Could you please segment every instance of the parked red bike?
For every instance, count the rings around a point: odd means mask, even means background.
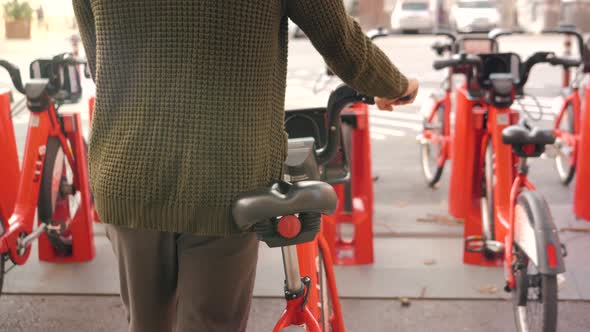
[[[86,62],[66,53],[53,58],[36,60],[31,65],[31,76],[37,78],[23,85],[18,67],[1,59],[0,66],[7,70],[17,91],[25,95],[27,108],[31,113],[29,121],[22,169],[19,173],[15,141],[10,118],[0,118],[0,128],[9,130],[2,130],[0,150],[3,160],[9,167],[3,166],[2,181],[10,185],[0,187],[0,290],[5,272],[5,263],[9,258],[14,265],[23,265],[29,257],[32,242],[39,237],[39,259],[52,262],[82,262],[91,260],[95,256],[92,223],[93,205],[88,183],[86,147],[82,132],[81,116],[76,113],[67,114],[58,111],[60,105],[79,101],[82,93],[78,66]],[[39,221],[35,227],[35,216]],[[0,108],[6,108],[5,102]]]
[[[338,158],[341,140],[341,112],[352,104],[361,102],[372,103],[372,99],[361,95],[344,84],[332,92],[329,99],[327,108],[321,108],[287,111],[286,123],[287,131],[297,138],[289,138],[284,180],[273,184],[270,188],[252,193],[247,193],[238,198],[233,209],[233,214],[237,224],[241,229],[253,229],[257,234],[258,238],[270,247],[281,247],[285,279],[284,293],[288,305],[272,331],[278,331],[289,326],[304,325],[307,331],[313,332],[328,331],[345,331],[334,275],[332,257],[329,246],[321,231],[323,216],[335,212],[338,198],[332,186],[323,181],[346,175],[346,169],[337,170],[336,164],[328,165],[334,158]],[[340,166],[344,166],[344,160],[340,160]]]
[[[525,61],[513,53],[494,53],[474,55],[460,54],[449,60],[440,60],[435,63],[436,69],[450,67],[467,75],[467,82],[459,89],[457,97],[456,122],[453,139],[455,151],[453,158],[449,199],[451,214],[465,219],[465,242],[464,261],[471,264],[490,265],[504,265],[506,280],[505,290],[512,293],[514,314],[518,331],[555,331],[557,324],[557,274],[565,272],[562,246],[548,206],[543,197],[528,180],[527,158],[540,156],[545,151],[545,146],[554,143],[553,131],[532,128],[524,121],[519,122],[519,113],[510,108],[517,97],[522,95],[531,70],[537,64],[551,62],[555,55],[550,52],[537,52]]]
[[[573,37],[577,42],[579,53],[579,57],[574,58],[566,57],[556,57],[552,58],[550,64],[563,67],[564,76],[564,90],[562,91],[563,101],[559,109],[555,122],[554,127],[556,138],[555,148],[556,152],[555,161],[557,173],[562,184],[567,185],[573,180],[576,170],[578,162],[582,116],[582,104],[580,94],[580,86],[584,78],[590,71],[590,64],[583,61],[585,58],[590,57],[588,49],[585,47],[582,35],[572,26],[563,26],[556,29],[546,30],[543,32],[549,34],[562,34],[568,37]],[[570,70],[575,69],[575,74],[572,81],[570,78]]]

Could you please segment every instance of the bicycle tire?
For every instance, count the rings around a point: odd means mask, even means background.
[[[571,165],[569,160],[569,156],[563,154],[563,148],[560,144],[556,142],[556,146],[557,154],[555,158],[555,165],[560,181],[564,186],[568,186],[570,184],[574,177],[576,169],[576,165]],[[567,107],[564,113],[565,119],[563,117],[561,120],[560,125],[560,130],[565,131],[573,135],[575,126],[574,121],[574,112],[573,105],[570,103]],[[564,124],[564,128],[561,127],[562,124]]]
[[[6,254],[1,254],[0,257],[0,296],[3,292],[3,288],[5,273],[5,264],[7,259]]]
[[[71,185],[68,181],[65,169],[69,164],[62,148],[59,138],[55,137],[49,137],[46,146],[46,154],[43,168],[38,200],[38,217],[41,222],[54,226],[54,215],[56,210],[56,206],[59,200],[69,200],[72,195],[64,193],[62,190],[64,184]],[[57,231],[47,230],[46,233],[51,244],[58,254],[66,256],[72,254],[72,244],[70,238],[62,236],[61,231]],[[70,211],[71,217],[75,214]]]
[[[481,211],[482,229],[482,233],[484,241],[491,241],[495,240],[494,236],[495,228],[495,204],[494,185],[495,181],[494,168],[494,155],[492,143],[490,139],[487,144],[485,155],[483,171],[482,184]],[[492,254],[487,252],[484,251],[484,254]]]
[[[515,243],[515,257],[514,274],[516,281],[515,287],[512,291],[513,305],[513,309],[517,331],[522,332],[555,332],[557,328],[558,298],[557,276],[554,274],[541,274],[530,258]],[[528,201],[535,198],[531,196],[520,196],[517,202],[517,208],[521,207],[525,213],[520,215],[526,216],[527,220],[521,220],[518,222],[527,222],[533,225],[535,224],[534,215],[526,206],[535,206]],[[530,299],[531,290],[538,290],[537,298]],[[532,317],[533,313],[541,312],[539,317]],[[540,215],[545,215],[549,212],[544,212]],[[533,285],[529,282],[534,279]],[[546,218],[552,218],[549,214]]]
[[[333,314],[331,305],[329,289],[327,283],[327,276],[325,272],[325,264],[321,250],[319,248],[318,257],[318,288],[320,303],[320,318],[319,322],[322,332],[328,332],[332,331],[332,323],[331,318]]]
[[[437,162],[438,158],[443,151],[442,147],[442,143],[438,142],[438,148],[436,151],[436,157],[432,160],[431,148],[432,144],[431,140],[426,140],[426,143],[420,143],[420,155],[423,174],[427,185],[432,188],[435,188],[440,180],[444,169],[444,164],[440,167]],[[444,133],[445,123],[444,114],[445,110],[443,105],[441,104],[436,111],[433,121],[428,122],[428,118],[425,118],[423,124],[425,131],[427,123],[435,124],[437,128],[427,130],[435,131],[438,135],[442,135]]]

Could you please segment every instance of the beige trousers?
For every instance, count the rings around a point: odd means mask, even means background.
[[[197,236],[189,234],[171,233],[132,229],[106,224],[106,231],[118,259],[121,293],[121,297],[126,309],[130,332],[167,332],[171,331],[184,332],[200,331],[207,332],[236,332],[245,331],[250,307],[255,275],[258,251],[258,242],[254,234],[244,234],[226,238]]]

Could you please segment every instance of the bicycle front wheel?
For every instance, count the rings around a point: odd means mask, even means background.
[[[57,137],[50,137],[47,141],[45,162],[43,167],[38,202],[38,216],[40,221],[48,225],[47,232],[48,238],[58,255],[67,256],[72,254],[72,238],[68,230],[69,224],[73,219],[76,214],[77,210],[81,208],[81,194],[74,185],[74,180],[75,172],[65,155],[63,148],[60,141]]]
[[[567,186],[572,180],[575,174],[575,163],[573,163],[571,159],[573,151],[573,147],[562,140],[558,138],[555,143],[557,153],[555,159],[556,170],[562,184]],[[559,126],[560,131],[574,136],[574,113],[573,105],[569,104],[564,112],[561,120]]]
[[[438,165],[438,161],[443,152],[443,144],[441,140],[435,138],[441,138],[444,132],[444,128],[445,124],[444,119],[444,106],[441,104],[436,110],[430,122],[428,118],[424,118],[424,130],[430,132],[435,139],[429,138],[420,142],[420,152],[422,168],[426,183],[430,187],[435,187],[440,180],[443,171],[444,165]]]

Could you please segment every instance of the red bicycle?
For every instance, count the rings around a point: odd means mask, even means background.
[[[439,91],[434,92],[430,97],[429,102],[425,103],[419,112],[424,116],[422,133],[416,138],[420,145],[421,166],[426,183],[430,188],[435,188],[441,178],[446,162],[450,159],[452,147],[451,130],[452,97],[453,85],[453,75],[462,73],[453,71],[453,67],[448,67],[448,74],[442,82]],[[469,54],[497,52],[498,48],[496,40],[499,36],[506,34],[504,30],[492,30],[488,36],[482,37],[477,34],[469,34],[460,36],[448,31],[437,31],[435,35],[448,37],[448,42],[435,42],[431,47],[437,55],[465,53]]]
[[[11,185],[0,187],[0,271],[0,288],[5,274],[5,263],[9,258],[14,265],[22,265],[27,261],[33,241],[39,237],[39,260],[55,262],[81,262],[91,260],[94,256],[94,244],[92,228],[92,216],[93,206],[88,184],[86,150],[80,117],[78,113],[66,114],[58,111],[60,105],[78,101],[81,96],[80,78],[77,66],[86,62],[67,54],[62,54],[50,59],[35,60],[31,65],[31,75],[38,78],[23,85],[19,69],[6,61],[0,60],[0,66],[7,70],[17,91],[25,95],[27,108],[31,111],[21,173],[19,169],[13,130],[2,131],[0,153],[3,157],[3,163],[11,166],[3,168],[3,180]],[[12,123],[8,116],[0,119],[0,128],[11,128]],[[39,222],[35,228],[35,216]]]
[[[544,151],[546,145],[554,143],[553,131],[531,128],[524,120],[517,125],[519,113],[510,108],[517,97],[522,95],[531,70],[537,63],[548,63],[556,56],[549,52],[538,52],[523,62],[515,53],[494,53],[474,55],[460,54],[449,60],[436,61],[435,67],[442,68],[450,67],[467,74],[467,82],[458,90],[455,133],[453,139],[457,152],[453,156],[450,195],[451,210],[465,219],[465,242],[466,262],[474,262],[474,255],[484,261],[484,265],[494,265],[503,259],[506,278],[506,291],[512,293],[513,307],[517,329],[521,331],[555,331],[557,324],[557,274],[565,272],[561,243],[547,203],[527,178],[528,171],[527,158],[540,156]]]
[[[578,162],[582,117],[581,108],[580,86],[586,74],[590,73],[590,64],[582,61],[590,56],[590,51],[585,47],[582,35],[572,26],[563,26],[556,29],[546,30],[543,33],[562,34],[568,37],[573,37],[577,40],[580,59],[565,57],[553,57],[550,62],[553,65],[562,67],[564,76],[564,88],[562,92],[563,100],[555,121],[554,127],[556,138],[555,149],[556,153],[555,160],[556,169],[562,184],[567,185],[571,182],[575,174]],[[570,83],[570,69],[576,69],[574,77]]]
[[[342,85],[331,93],[327,108],[321,108],[287,111],[286,120],[287,131],[300,138],[289,138],[284,180],[273,184],[270,188],[257,192],[245,194],[238,198],[232,211],[237,224],[242,230],[253,229],[257,234],[258,238],[272,248],[281,247],[285,277],[285,286],[284,293],[288,305],[272,331],[278,331],[289,326],[305,325],[307,331],[315,332],[324,331],[345,331],[334,275],[332,257],[327,243],[321,232],[322,215],[331,214],[336,210],[337,196],[332,186],[322,180],[326,179],[326,166],[337,155],[341,138],[341,112],[351,104],[360,102],[373,103],[372,99],[359,94],[348,86]]]

